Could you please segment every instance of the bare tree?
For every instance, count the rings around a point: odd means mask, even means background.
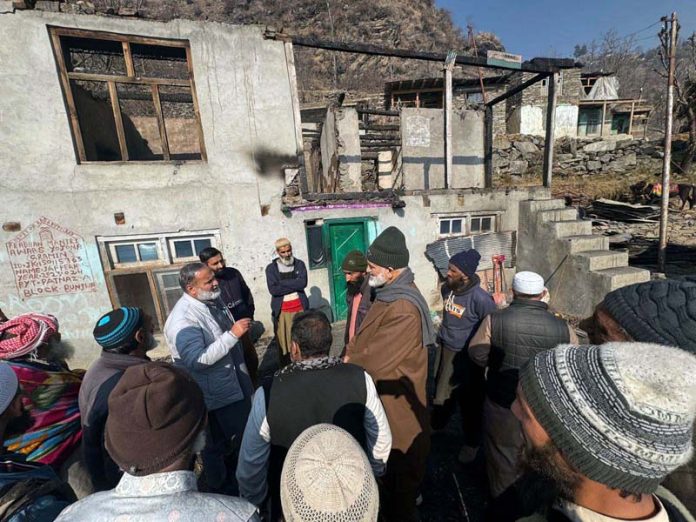
[[[687,146],[681,159],[677,165],[681,173],[687,174],[691,169],[696,153],[696,33],[694,33],[682,44],[677,43],[676,50],[677,54],[676,58],[677,62],[676,71],[674,79],[674,113],[688,134]],[[659,73],[663,80],[667,78],[669,59],[669,32],[664,27],[659,35],[660,39],[659,55],[662,68]],[[677,42],[679,42],[678,37],[679,25],[677,31]]]

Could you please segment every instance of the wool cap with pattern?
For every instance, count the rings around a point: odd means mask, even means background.
[[[282,468],[280,490],[284,519],[289,522],[340,521],[345,522],[376,521],[379,509],[379,496],[376,482],[366,456],[359,444],[348,432],[332,424],[318,424],[303,431],[290,447]]]
[[[696,353],[696,283],[671,280],[653,281],[623,287],[608,294],[603,301],[604,307],[634,340],[675,346]]]
[[[521,371],[520,383],[524,397],[536,418],[569,463],[582,474],[593,480],[611,487],[635,493],[653,493],[667,474],[690,460],[693,451],[692,444],[693,426],[696,408],[696,357],[678,348],[646,343],[609,343],[599,346],[560,345],[554,349],[537,354]]]
[[[109,312],[101,317],[97,322],[93,332],[94,337],[98,344],[100,344],[104,350],[115,350],[132,341],[133,337],[136,332],[143,324],[143,313],[140,308],[130,307],[122,307]]]

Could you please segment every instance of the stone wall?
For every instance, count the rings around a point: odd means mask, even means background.
[[[663,149],[661,142],[642,139],[607,140],[599,138],[589,139],[563,138],[556,140],[554,159],[554,172],[561,174],[594,174],[608,172],[620,174],[638,169],[659,171],[662,163]],[[543,161],[544,138],[526,135],[508,135],[495,137],[493,160],[495,174],[509,175],[537,174],[541,172]]]

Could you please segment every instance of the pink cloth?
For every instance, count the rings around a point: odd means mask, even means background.
[[[349,333],[348,340],[350,341],[353,337],[355,333],[356,326],[359,306],[362,299],[362,293],[358,293],[354,298],[352,303],[351,314],[351,319],[349,327]]]
[[[31,353],[58,331],[58,321],[54,316],[35,313],[21,315],[0,324],[0,359],[11,359],[18,358]]]

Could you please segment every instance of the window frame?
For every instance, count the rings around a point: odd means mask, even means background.
[[[464,213],[446,213],[433,215],[437,218],[437,231],[438,240],[443,239],[448,239],[458,237],[465,237],[475,235],[480,235],[498,232],[499,224],[499,217],[502,211],[488,211],[486,212]],[[462,219],[462,233],[440,233],[442,221],[450,220]],[[491,218],[491,229],[483,232],[479,231],[473,232],[471,225],[473,220],[482,220],[486,218]]]
[[[76,157],[77,164],[123,164],[182,162],[207,162],[207,157],[193,72],[192,55],[189,40],[144,37],[101,31],[95,31],[53,26],[48,26],[49,33],[58,70],[60,82],[66,104]],[[114,161],[87,160],[82,132],[80,127],[76,105],[71,86],[71,80],[104,82],[107,86],[122,159]],[[150,88],[155,111],[157,116],[163,160],[130,160],[122,117],[122,112],[118,97],[117,84],[138,84]],[[201,159],[172,159],[171,157],[159,91],[161,86],[173,86],[188,87],[191,93]],[[70,37],[121,42],[126,70],[126,76],[76,72],[67,70],[61,37]],[[181,48],[185,50],[188,73],[188,79],[174,79],[143,77],[137,76],[130,48],[133,44]]]
[[[199,257],[195,252],[195,241],[198,240],[209,239],[211,247],[216,247],[213,235],[208,235],[204,234],[202,235],[196,234],[198,235],[175,237],[177,236],[168,236],[167,239],[170,257],[173,263],[182,263],[199,261]],[[175,243],[180,241],[187,241],[190,243],[193,254],[192,256],[182,257],[178,257],[176,254],[176,250]]]
[[[177,273],[187,262],[198,261],[198,257],[192,258],[176,258],[173,254],[173,241],[184,239],[210,239],[212,246],[221,250],[220,230],[212,229],[207,230],[187,231],[166,233],[113,236],[97,236],[96,239],[99,250],[107,288],[110,300],[114,307],[122,306],[114,281],[114,276],[143,273],[147,277],[150,292],[154,302],[157,317],[155,319],[159,328],[163,329],[164,323],[170,311],[166,299],[166,290],[170,289],[160,285],[161,275]],[[158,252],[162,256],[156,261],[142,261],[130,263],[116,263],[115,251],[111,247],[122,244],[158,243]]]

